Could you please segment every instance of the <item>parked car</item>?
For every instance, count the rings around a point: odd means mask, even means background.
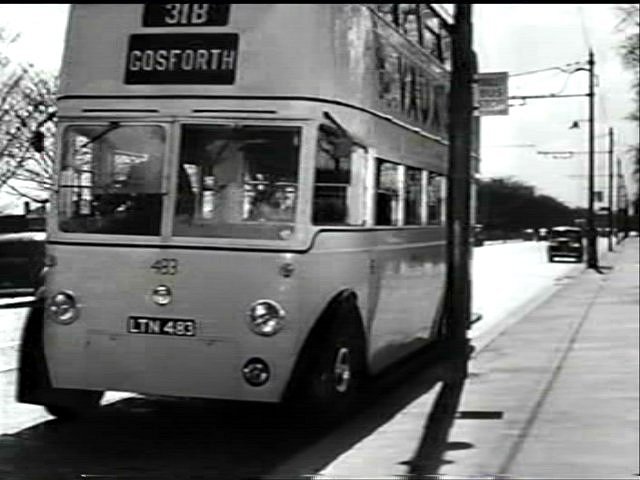
[[[548,240],[549,236],[549,229],[542,227],[544,228],[538,228],[537,231],[537,240],[539,241]]]
[[[548,258],[549,262],[554,262],[556,258],[561,257],[573,258],[577,263],[582,262],[584,251],[583,233],[581,229],[577,227],[567,226],[559,226],[551,229],[549,233],[549,243],[547,248]]]
[[[530,241],[535,240],[536,237],[536,233],[534,229],[530,228],[523,230],[522,236],[524,241]]]
[[[38,231],[21,232],[0,234],[0,297],[14,297],[26,295],[32,295],[37,287],[44,264],[45,250],[45,241],[46,233]]]

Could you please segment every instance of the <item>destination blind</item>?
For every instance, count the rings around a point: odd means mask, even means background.
[[[235,81],[238,46],[238,35],[233,33],[220,33],[218,34],[134,34],[130,36],[126,62],[125,84],[131,85],[142,84],[187,84],[232,85]]]

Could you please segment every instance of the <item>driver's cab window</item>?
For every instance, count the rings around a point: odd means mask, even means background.
[[[366,150],[352,141],[347,135],[335,126],[324,123],[319,126],[317,146],[313,209],[313,223],[317,225],[365,225],[365,204]]]

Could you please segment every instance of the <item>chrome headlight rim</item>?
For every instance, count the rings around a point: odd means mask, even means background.
[[[173,292],[170,286],[163,284],[155,286],[151,293],[151,299],[156,305],[163,306],[169,305],[173,300]]]
[[[79,311],[76,296],[71,290],[59,290],[48,298],[45,305],[45,310],[49,318],[56,323],[63,325],[69,325],[78,319],[79,315]],[[60,302],[55,300],[61,296],[65,297],[70,304],[62,305]]]
[[[260,299],[251,304],[247,313],[247,323],[250,330],[255,334],[260,336],[269,337],[275,335],[281,331],[284,327],[286,316],[286,312],[282,306],[276,301],[269,299]],[[259,308],[265,308],[270,311],[259,312]]]

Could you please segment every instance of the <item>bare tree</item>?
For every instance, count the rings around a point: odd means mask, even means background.
[[[12,60],[6,52],[8,47],[17,37],[9,38],[4,31],[0,28],[0,191],[18,196],[42,204],[48,202],[48,192],[53,189],[53,167],[56,105],[55,98],[57,87],[57,77],[38,71],[31,65],[22,65]],[[40,153],[35,151],[31,145],[31,140],[35,131],[41,131],[44,135],[44,151]]]
[[[620,47],[620,51],[624,65],[634,74],[633,87],[635,98],[636,108],[631,114],[633,120],[639,121],[638,103],[640,94],[640,4],[627,4],[617,7],[619,18],[618,29],[625,35]]]
[[[634,109],[629,113],[629,118],[635,122],[640,124],[640,4],[626,4],[617,7],[619,17],[618,30],[624,33],[624,38],[620,45],[620,52],[624,65],[633,73],[633,81]],[[636,182],[640,183],[640,143],[629,147],[629,154],[632,156],[634,164],[634,175]],[[638,188],[636,193],[635,206],[635,212],[638,213],[640,205],[640,188]]]

